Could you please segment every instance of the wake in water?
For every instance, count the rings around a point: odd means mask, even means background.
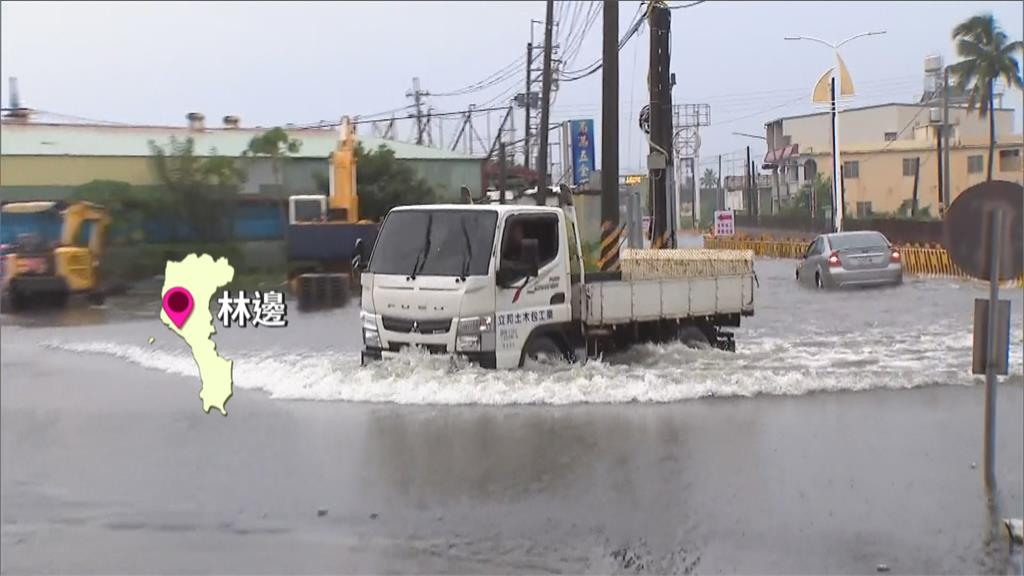
[[[262,390],[273,398],[410,404],[483,405],[666,402],[706,397],[807,394],[813,392],[911,388],[928,385],[972,385],[982,380],[970,374],[971,336],[960,327],[939,324],[925,331],[898,333],[883,329],[844,333],[805,330],[801,335],[786,339],[751,329],[744,333],[738,353],[691,349],[681,344],[639,346],[621,355],[575,365],[541,365],[513,371],[485,370],[454,358],[409,351],[394,359],[360,368],[358,353],[346,352],[331,354],[225,353],[234,363],[234,381],[236,388]],[[109,342],[50,342],[47,346],[66,351],[113,356],[147,368],[198,379],[198,371],[190,354]],[[1020,385],[1024,380],[1022,373],[1022,334],[1016,326],[1011,337],[1010,376],[1003,381]]]

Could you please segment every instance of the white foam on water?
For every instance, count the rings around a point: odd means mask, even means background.
[[[695,350],[678,343],[640,346],[611,358],[575,365],[538,365],[519,370],[485,370],[455,358],[408,351],[393,359],[360,368],[358,353],[314,354],[247,353],[225,355],[234,361],[234,381],[236,388],[262,390],[273,398],[410,404],[483,405],[669,402],[706,397],[807,394],[815,392],[902,389],[936,384],[973,385],[982,380],[970,374],[971,334],[964,327],[939,324],[925,330],[901,333],[879,328],[849,334],[808,330],[787,339],[750,330],[738,337],[740,349],[736,354],[707,349]],[[52,342],[45,345],[65,351],[112,356],[149,369],[198,379],[198,369],[189,354],[110,342]],[[1022,334],[1016,326],[1011,337],[1011,375],[1006,381],[1020,385],[1022,377]]]

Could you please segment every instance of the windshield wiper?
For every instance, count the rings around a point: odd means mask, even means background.
[[[466,250],[464,256],[462,264],[460,277],[462,281],[465,281],[469,273],[469,269],[472,257],[472,245],[468,231],[466,227],[465,219],[463,216],[460,220],[462,230],[465,241]]]
[[[429,214],[425,235],[425,240],[422,250],[417,254],[417,258],[410,276],[410,279],[415,279],[417,275],[425,265],[428,258],[431,244],[431,233],[433,218],[433,214]]]

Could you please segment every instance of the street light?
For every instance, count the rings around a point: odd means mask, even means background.
[[[886,30],[859,33],[837,43],[831,43],[819,38],[804,36],[786,36],[784,40],[806,40],[825,45],[833,50],[837,65],[825,73],[816,85],[812,99],[817,102],[820,87],[826,76],[830,75],[830,101],[832,120],[833,171],[833,218],[835,231],[841,231],[843,226],[844,207],[844,184],[842,176],[840,152],[837,99],[835,86],[837,73],[839,75],[843,91],[841,95],[853,95],[853,86],[839,52],[839,48],[856,39],[863,37],[885,34]],[[841,81],[845,79],[849,82],[849,92],[845,91],[847,86]],[[814,203],[812,194],[812,208]]]
[[[741,136],[758,139],[766,141],[767,139],[766,137],[758,135],[740,132],[732,132],[732,135]]]

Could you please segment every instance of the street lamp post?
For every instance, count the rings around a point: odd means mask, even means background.
[[[837,43],[831,43],[818,38],[806,36],[787,36],[784,40],[808,40],[822,44],[832,49],[836,60],[836,65],[831,71],[830,88],[830,106],[832,118],[833,173],[832,177],[833,185],[832,195],[834,231],[843,231],[844,201],[845,196],[839,140],[839,128],[836,83],[837,75],[841,75],[846,68],[839,54],[839,48],[855,39],[867,36],[886,34],[886,31],[872,31],[857,34]],[[841,95],[853,95],[852,82],[850,80],[850,91]],[[815,192],[811,190],[812,197]]]

